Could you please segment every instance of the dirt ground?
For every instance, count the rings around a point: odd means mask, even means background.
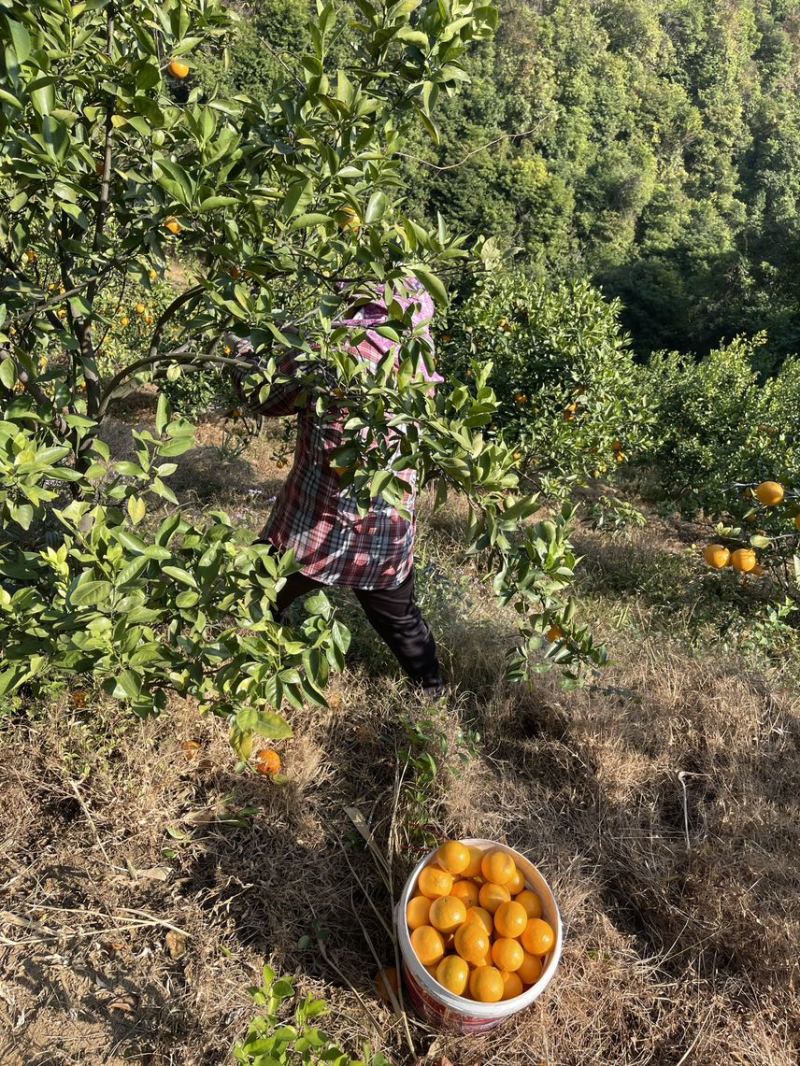
[[[794,660],[773,660],[719,639],[717,621],[738,611],[737,593],[723,599],[690,556],[691,527],[653,515],[647,529],[612,534],[581,526],[575,538],[584,559],[580,592],[586,613],[611,650],[612,665],[577,692],[565,692],[550,674],[517,688],[501,680],[512,625],[458,555],[460,514],[451,511],[423,519],[419,559],[421,597],[441,644],[454,695],[434,712],[415,699],[350,602],[338,601],[355,637],[347,672],[334,682],[329,709],[290,714],[296,737],[280,746],[288,781],[283,787],[237,770],[223,724],[178,701],[160,719],[141,722],[83,688],[55,689],[46,703],[0,720],[0,1062],[5,1066],[140,1063],[209,1066],[225,1063],[256,1011],[247,994],[265,961],[329,1004],[324,1026],[355,1058],[366,1045],[401,1066],[449,1059],[454,1066],[610,1066],[795,1066],[800,1054],[798,947],[800,940],[800,699]],[[395,896],[431,838],[473,835],[502,840],[528,853],[551,881],[563,914],[567,937],[560,971],[536,1007],[486,1036],[467,1038],[434,1033],[409,1016],[408,1027],[375,997],[374,975],[394,952],[375,910],[389,922],[392,902],[345,808],[360,810],[392,865]],[[200,509],[218,505],[256,529],[280,480],[269,440],[234,458],[220,455],[218,430],[208,429],[176,476],[182,495]]]

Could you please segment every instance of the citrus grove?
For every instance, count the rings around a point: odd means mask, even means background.
[[[290,735],[280,707],[322,702],[329,672],[341,668],[349,637],[322,594],[308,600],[306,620],[291,629],[273,620],[274,593],[294,564],[258,546],[223,512],[189,518],[168,485],[178,457],[192,446],[195,428],[171,409],[166,390],[181,378],[245,368],[226,351],[225,335],[238,332],[253,337],[260,359],[246,384],[254,403],[268,396],[282,351],[297,352],[302,378],[320,413],[336,402],[353,412],[338,463],[365,507],[371,496],[399,501],[412,467],[443,503],[449,492],[464,496],[472,516],[465,550],[488,561],[499,598],[518,607],[521,640],[509,668],[518,676],[560,663],[571,676],[582,663],[604,660],[566,598],[577,560],[569,544],[570,505],[542,519],[539,499],[521,484],[513,446],[489,430],[501,406],[485,362],[432,396],[414,371],[434,358],[391,297],[414,275],[445,309],[448,275],[466,255],[464,239],[404,216],[399,196],[399,150],[408,131],[419,125],[436,138],[435,103],[464,81],[461,61],[470,43],[491,35],[497,11],[470,1],[359,5],[349,61],[334,68],[329,55],[335,8],[321,4],[299,69],[267,104],[241,94],[225,99],[195,83],[194,71],[212,51],[221,56],[236,16],[216,0],[135,0],[131,3],[4,0],[0,7],[3,88],[0,92],[0,475],[0,647],[0,694],[31,693],[53,676],[87,676],[142,716],[165,708],[168,691],[196,698],[201,708],[227,718],[239,754],[248,758],[255,733],[274,739]],[[400,363],[368,378],[347,348],[357,338],[335,324],[344,282],[357,291],[383,289],[391,312],[384,333],[401,347]],[[102,437],[102,426],[116,400],[143,384],[161,389],[155,430],[135,433],[135,459],[117,460]],[[556,645],[543,636],[555,624],[566,634]],[[181,265],[180,285],[166,278],[172,264]]]

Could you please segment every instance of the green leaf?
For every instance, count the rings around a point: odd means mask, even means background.
[[[214,195],[202,201],[199,207],[199,211],[203,213],[223,207],[228,207],[237,205],[241,202],[237,197],[221,195]]]
[[[69,599],[73,606],[95,606],[110,599],[113,590],[110,582],[101,580],[85,580],[72,589]]]
[[[441,305],[446,306],[448,302],[447,292],[445,286],[439,278],[425,267],[416,265],[412,265],[411,270],[418,279],[425,287],[437,303]]]
[[[288,220],[300,213],[311,200],[313,195],[313,184],[310,178],[297,181],[290,185],[286,196],[281,206],[281,216]]]
[[[21,64],[25,62],[30,57],[32,50],[32,45],[30,35],[25,25],[21,22],[9,17],[8,22],[17,62]]]
[[[256,718],[251,727],[255,733],[268,739],[275,740],[287,739],[293,737],[293,731],[290,725],[284,717],[277,713],[264,710],[259,710]]]
[[[380,190],[376,190],[370,198],[364,217],[366,223],[372,223],[379,220],[384,215],[388,202],[385,193]]]
[[[9,390],[13,389],[17,379],[15,367],[13,360],[9,358],[0,362],[0,382]]]
[[[6,103],[20,110],[22,109],[22,103],[12,94],[4,89],[0,88],[0,103]]]
[[[300,216],[294,219],[289,226],[290,231],[301,229],[332,222],[331,216],[320,213],[308,213]]]
[[[198,586],[193,576],[187,570],[171,565],[165,565],[162,569],[165,574],[180,582],[194,588]]]
[[[138,497],[132,496],[128,499],[127,506],[127,510],[130,518],[134,525],[137,525],[145,516],[147,508],[144,500]]]
[[[159,393],[155,423],[156,432],[159,436],[163,435],[169,420],[170,412],[169,400],[166,393]]]

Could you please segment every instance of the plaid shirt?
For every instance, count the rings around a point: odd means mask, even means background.
[[[401,516],[395,507],[379,497],[372,500],[368,514],[359,516],[356,498],[350,487],[342,487],[336,472],[330,465],[334,451],[343,443],[344,412],[330,412],[321,419],[303,393],[294,357],[289,353],[278,366],[278,381],[259,410],[267,416],[298,415],[297,436],[293,466],[279,494],[261,537],[282,551],[292,550],[302,573],[324,584],[365,589],[396,588],[412,571],[415,530],[415,473],[406,471],[402,477],[412,485],[402,504],[411,515],[411,520]],[[387,322],[387,306],[380,300],[362,307],[354,318],[335,324],[366,330],[365,339],[349,350],[374,368],[387,353],[397,346],[370,328]],[[412,298],[397,298],[406,309],[411,305],[413,326],[423,325],[433,318],[433,302],[421,285]],[[423,372],[427,380],[440,381],[441,377]],[[427,327],[422,335],[431,343]]]

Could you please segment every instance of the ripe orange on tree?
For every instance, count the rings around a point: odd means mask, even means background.
[[[564,633],[560,626],[553,626],[546,632],[546,639],[551,643],[555,643],[564,639]]]
[[[341,230],[345,232],[357,232],[361,226],[361,220],[357,211],[350,205],[343,205],[334,211],[334,219]]]
[[[783,502],[785,495],[785,491],[783,485],[777,482],[771,481],[764,481],[755,490],[755,494],[757,498],[763,505],[768,507],[777,506]]]
[[[721,569],[728,566],[731,559],[731,554],[728,548],[720,544],[712,544],[707,546],[704,550],[703,556],[706,563],[710,566],[716,569]]]
[[[190,71],[190,67],[182,61],[177,59],[172,59],[167,68],[170,75],[180,80],[186,79]]]
[[[179,221],[175,217],[171,217],[164,221],[165,228],[170,231],[173,235],[177,235],[181,233],[183,228]]]
[[[549,924],[541,918],[530,919],[521,937],[522,945],[527,953],[537,956],[544,956],[552,949],[555,942],[555,932]]]
[[[453,878],[451,874],[437,866],[431,865],[421,871],[418,882],[419,892],[423,895],[433,899],[450,895],[453,887]]]
[[[731,557],[731,564],[736,571],[743,573],[749,573],[757,566],[757,557],[754,549],[742,548],[735,551]]]

